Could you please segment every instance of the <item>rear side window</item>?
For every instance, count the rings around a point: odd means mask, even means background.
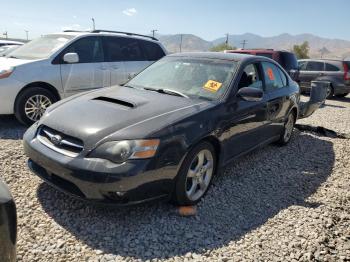
[[[324,63],[322,62],[310,61],[307,63],[306,70],[307,71],[324,71]]]
[[[140,42],[144,51],[145,51],[147,58],[150,61],[154,61],[158,60],[164,56],[165,56],[165,54],[161,47],[157,44],[152,42],[146,41],[141,41],[140,39]]]
[[[106,54],[106,61],[110,62],[125,61],[145,61],[147,60],[143,51],[140,44],[140,40],[131,38],[115,37],[104,37],[104,47]]]
[[[287,85],[286,84],[287,81],[283,72],[275,65],[271,63],[266,62],[262,62],[262,66],[263,68],[265,81],[266,89],[267,91],[271,91],[277,89],[282,88]],[[285,79],[283,81],[281,77],[282,76],[284,76]]]
[[[124,61],[143,61],[147,60],[143,51],[142,50],[140,42],[142,42],[140,40],[131,38],[124,38],[123,37],[121,46],[122,48],[122,53]]]
[[[328,63],[325,63],[325,71],[340,71],[340,69],[336,66],[332,64]]]
[[[62,59],[65,53],[77,53],[79,57],[79,63],[93,63],[102,62],[104,61],[104,57],[102,45],[100,37],[96,37],[92,36],[93,37],[85,37],[76,41],[66,48],[62,53]]]
[[[281,52],[280,55],[280,63],[283,68],[288,71],[290,70],[294,70],[298,69],[298,62],[296,57],[294,53],[286,52]]]

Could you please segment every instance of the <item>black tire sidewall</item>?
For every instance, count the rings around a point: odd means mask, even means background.
[[[197,203],[205,196],[209,189],[211,185],[214,176],[216,172],[217,164],[217,158],[215,150],[211,143],[205,141],[200,143],[191,149],[188,153],[183,162],[179,171],[176,179],[175,188],[173,196],[173,201],[178,205],[193,205]],[[204,149],[208,149],[212,154],[213,158],[213,173],[209,184],[206,191],[201,198],[195,201],[188,199],[186,192],[186,183],[187,173],[191,163],[192,163],[193,158],[197,155],[199,151]]]
[[[36,95],[43,95],[50,99],[52,103],[56,102],[57,100],[56,96],[49,90],[46,89],[41,87],[31,87],[24,90],[17,96],[14,109],[16,118],[23,124],[26,125],[30,125],[34,123],[34,121],[33,121],[26,116],[25,111],[25,105],[29,98]]]

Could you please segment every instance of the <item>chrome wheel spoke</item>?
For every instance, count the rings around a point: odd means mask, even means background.
[[[186,184],[186,195],[190,200],[195,201],[202,197],[206,191],[210,183],[213,172],[213,155],[209,150],[205,149],[199,152],[193,159],[189,169],[187,173]]]
[[[189,197],[193,197],[193,196],[196,192],[198,185],[196,180],[194,179],[192,180],[192,184],[191,188],[187,191],[187,193]]]
[[[26,115],[29,119],[33,121],[37,121],[41,118],[45,111],[52,103],[50,99],[44,95],[34,95],[27,100],[25,104],[24,110]]]

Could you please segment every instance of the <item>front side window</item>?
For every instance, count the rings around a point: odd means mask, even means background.
[[[224,60],[195,58],[171,57],[165,57],[149,67],[136,76],[125,85],[128,86],[143,89],[168,89],[179,92],[188,96],[191,98],[201,98],[209,100],[213,100],[217,99],[223,95],[229,87],[235,71],[237,67],[237,62]]]
[[[76,41],[66,48],[62,54],[63,55],[67,53],[77,53],[79,57],[79,63],[92,63],[103,62],[104,59],[103,54],[102,44],[99,37],[95,37],[91,36],[93,37],[85,37]]]
[[[267,62],[262,62],[262,66],[264,74],[266,89],[267,91],[271,91],[277,89],[282,88],[287,85],[282,81],[281,74],[283,74],[283,72],[275,65],[271,63]]]
[[[256,64],[248,64],[244,69],[238,85],[238,89],[245,87],[251,87],[256,88],[263,89],[263,85],[258,72],[258,65]]]
[[[308,61],[299,61],[298,64],[299,69],[303,71],[306,70],[307,62]]]
[[[23,45],[19,47],[8,55],[8,57],[22,59],[26,59],[31,60],[48,58],[49,57],[63,46],[69,41],[75,37],[68,35],[52,34],[54,35],[46,35],[42,37],[33,40],[28,43]]]
[[[310,61],[307,63],[306,70],[307,71],[324,71],[324,63],[322,62]]]

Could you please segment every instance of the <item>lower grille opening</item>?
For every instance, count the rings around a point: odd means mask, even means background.
[[[32,161],[31,162],[31,167],[35,172],[36,174],[49,183],[50,183],[62,190],[73,195],[80,196],[78,197],[86,198],[84,194],[82,192],[75,184],[56,175],[51,173],[48,173],[44,168]]]

